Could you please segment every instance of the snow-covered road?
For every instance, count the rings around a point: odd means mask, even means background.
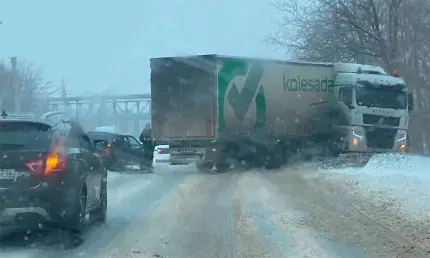
[[[386,158],[375,157],[363,169],[319,170],[307,165],[270,172],[265,171],[232,172],[219,174],[197,172],[195,166],[170,166],[164,163],[157,166],[154,174],[122,174],[113,172],[109,174],[109,217],[106,225],[96,225],[89,230],[83,245],[73,250],[62,250],[61,245],[61,235],[57,232],[22,234],[4,239],[0,245],[0,256],[9,258],[58,257],[194,257],[198,258],[225,257],[343,257],[347,258],[388,257],[426,257],[429,239],[415,237],[419,230],[429,227],[425,208],[416,210],[401,206],[407,204],[406,195],[394,190],[398,186],[406,190],[405,184],[422,183],[410,188],[430,191],[430,181],[423,175],[400,180],[393,174],[388,173],[388,165],[380,172],[366,172],[375,165],[381,167]],[[410,174],[418,174],[416,166],[427,160],[408,158]],[[390,166],[396,158],[400,164],[406,164],[405,159],[397,157],[387,157],[392,159]],[[417,194],[411,189],[411,198],[417,199]],[[384,182],[390,182],[387,189],[382,188]],[[417,200],[409,206],[422,204]],[[368,193],[369,188],[375,190]],[[383,183],[377,184],[376,179]]]

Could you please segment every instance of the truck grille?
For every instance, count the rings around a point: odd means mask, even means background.
[[[400,117],[391,117],[375,115],[367,114],[363,114],[363,123],[366,124],[379,125],[394,126],[398,127],[400,123]]]
[[[376,128],[372,127],[365,127],[367,146],[369,148],[377,148],[388,149],[392,149],[394,144],[397,129]]]

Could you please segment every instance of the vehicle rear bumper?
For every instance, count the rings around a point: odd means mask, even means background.
[[[45,189],[28,189],[24,191],[20,191],[0,190],[1,205],[0,206],[0,225],[5,226],[9,225],[31,227],[35,226],[40,227],[40,224],[55,224],[67,221],[70,216],[75,212],[76,206],[77,191],[76,187],[55,189],[51,188]]]

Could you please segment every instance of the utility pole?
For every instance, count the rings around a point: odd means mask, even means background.
[[[18,113],[21,112],[20,97],[20,89],[18,77],[17,64],[17,57],[11,57],[12,71],[12,83],[14,95],[14,102],[15,108],[14,112]]]

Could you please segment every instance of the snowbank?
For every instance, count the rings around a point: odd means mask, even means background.
[[[347,190],[353,195],[358,195],[370,201],[379,206],[386,206],[387,211],[391,210],[396,212],[412,221],[422,222],[427,220],[430,216],[430,158],[426,157],[395,154],[379,154],[372,157],[364,167],[360,168],[348,168],[323,170],[330,178],[347,187]]]

